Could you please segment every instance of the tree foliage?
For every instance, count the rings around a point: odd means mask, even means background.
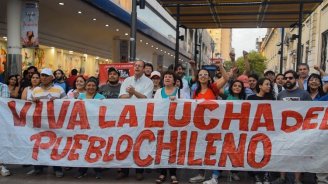
[[[263,76],[264,71],[266,68],[266,58],[259,53],[255,51],[251,51],[248,55],[250,66],[250,72],[251,74],[255,73],[261,76],[262,74]],[[236,64],[241,74],[242,73],[243,73],[245,69],[244,63],[244,59],[243,57],[239,57],[236,62]],[[232,62],[230,61],[225,61],[224,64],[227,70],[231,69],[232,67]]]

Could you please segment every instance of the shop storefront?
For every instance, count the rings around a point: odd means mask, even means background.
[[[108,64],[113,61],[108,58],[101,58],[97,56],[91,55],[84,53],[80,53],[76,52],[48,46],[40,45],[40,48],[22,48],[22,70],[26,69],[30,66],[35,66],[40,69],[45,67],[50,68],[53,70],[59,69],[63,70],[67,77],[72,69],[78,69],[79,73],[87,76],[97,76],[99,70],[98,68],[99,64]],[[7,43],[4,41],[0,41],[1,58],[0,61],[1,62],[0,73],[4,73],[5,69],[4,66],[6,62],[7,54]]]

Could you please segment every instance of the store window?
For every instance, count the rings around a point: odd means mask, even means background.
[[[326,70],[326,66],[328,61],[328,30],[322,34],[322,48],[321,61],[320,65],[321,67],[324,71]]]

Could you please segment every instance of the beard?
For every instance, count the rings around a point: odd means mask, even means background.
[[[287,89],[293,89],[296,85],[296,81],[295,83],[287,82],[284,84],[284,88]]]
[[[119,81],[118,80],[116,81],[108,81],[110,85],[114,85],[118,84]]]

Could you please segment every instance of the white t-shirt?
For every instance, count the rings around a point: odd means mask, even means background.
[[[132,76],[125,79],[122,84],[120,89],[120,93],[119,96],[126,94],[128,94],[126,91],[127,87],[131,85],[132,86],[136,89],[134,90],[144,95],[148,98],[152,98],[153,88],[154,87],[153,84],[152,80],[147,77],[143,74],[139,79],[136,79],[135,76]],[[137,98],[134,94],[131,98],[137,99],[135,98]]]

